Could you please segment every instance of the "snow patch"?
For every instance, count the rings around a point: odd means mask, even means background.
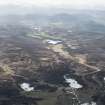
[[[64,75],[64,78],[67,84],[68,82],[70,87],[76,89],[84,87],[81,85],[74,79],[66,77],[66,75]]]
[[[104,80],[105,82],[105,77],[103,78]]]
[[[91,105],[88,103],[82,103],[84,104],[80,104],[83,105]]]
[[[30,84],[28,83],[24,83],[20,84],[20,86],[24,91],[29,92],[34,90],[34,87],[30,87]]]
[[[54,44],[54,45],[59,43],[63,41],[59,41],[49,40],[45,40],[50,44]]]
[[[96,102],[93,102],[89,103],[84,103],[80,105],[97,105]]]

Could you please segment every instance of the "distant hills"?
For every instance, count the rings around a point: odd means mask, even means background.
[[[64,28],[69,28],[75,31],[80,34],[84,32],[88,32],[88,33],[92,32],[99,33],[105,33],[105,11],[101,10],[72,10],[60,8],[50,8],[34,7],[24,7],[16,5],[10,5],[6,6],[1,6],[0,9],[0,24],[6,23],[11,24],[21,24],[28,25],[26,24],[37,25],[47,25],[51,23],[62,23],[64,26]]]

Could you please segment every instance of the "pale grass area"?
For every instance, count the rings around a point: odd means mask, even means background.
[[[74,55],[76,54],[72,55],[67,51],[63,49],[65,48],[63,44],[58,44],[56,45],[49,45],[49,49],[50,49],[57,53],[61,56],[65,58],[65,59],[69,59],[72,60],[77,63],[81,64],[86,67],[91,69],[94,70],[90,72],[92,73],[89,72],[88,74],[89,74],[95,73],[100,71],[100,69],[98,67],[87,64],[86,54],[85,56],[85,54],[81,54],[77,55],[79,54]]]
[[[75,55],[75,59],[77,59],[80,64],[86,64],[87,63],[87,59],[86,54],[77,54]]]
[[[81,54],[82,55],[76,55],[72,56],[68,51],[64,50],[64,45],[62,44],[59,44],[55,45],[50,45],[49,48],[53,50],[55,52],[59,53],[59,55],[65,57],[63,58],[74,60],[79,63],[81,64],[85,64],[87,61],[86,60],[86,56]]]
[[[0,67],[1,67],[4,73],[4,75],[14,75],[16,73],[10,68],[12,67],[10,67],[6,64],[0,63]]]
[[[63,50],[64,48],[63,44],[58,44],[56,45],[51,45],[49,46],[50,48],[51,49],[55,52],[59,53],[59,55],[60,55],[67,59],[73,59],[73,57],[69,54],[70,53],[65,50]]]

